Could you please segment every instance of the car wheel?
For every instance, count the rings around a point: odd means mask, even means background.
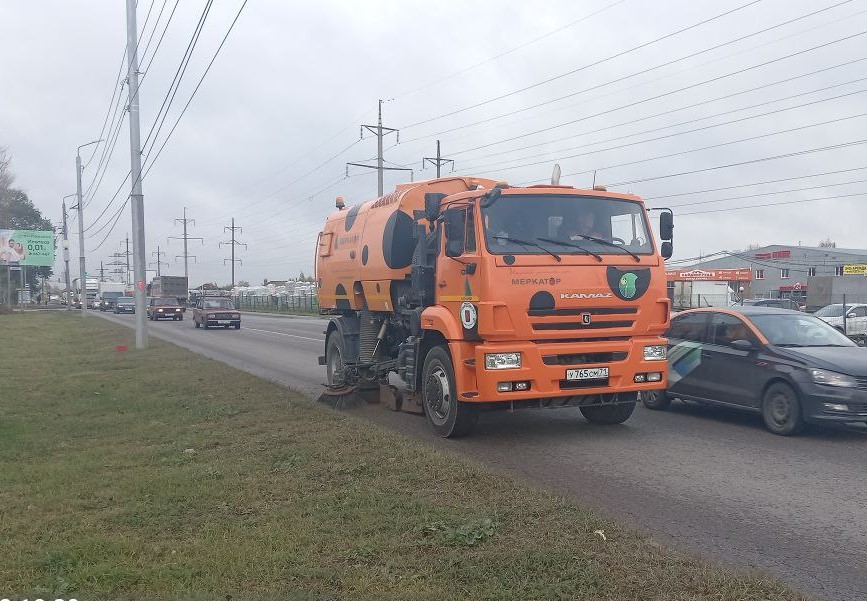
[[[478,413],[469,403],[459,402],[452,361],[446,349],[440,345],[429,350],[424,362],[422,382],[422,400],[425,413],[429,424],[436,434],[445,438],[460,437],[471,433],[478,421]]]
[[[656,410],[663,410],[669,407],[672,399],[664,389],[659,391],[644,391],[639,394],[643,405],[649,409]]]
[[[196,328],[200,328],[200,323],[194,319],[194,327]]]
[[[772,433],[785,436],[797,434],[803,430],[804,426],[801,407],[796,393],[789,385],[778,382],[769,387],[764,396],[762,408],[762,413],[766,426]]]
[[[631,416],[635,408],[636,401],[598,406],[579,407],[582,414],[590,423],[604,425],[611,425],[623,423]]]
[[[182,315],[178,317],[178,321],[183,321],[183,315]]]
[[[202,322],[201,327],[206,330],[209,329],[207,322]]]
[[[241,328],[241,324],[239,322],[238,324],[234,324],[236,325],[234,326],[236,330],[239,330]]]

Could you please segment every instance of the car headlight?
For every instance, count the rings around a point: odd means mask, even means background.
[[[157,311],[161,313],[163,312],[163,308],[162,310],[161,308],[157,310]]]
[[[240,319],[240,315],[238,314],[233,314],[232,317],[232,319]]]
[[[852,388],[856,386],[856,381],[854,378],[844,374],[821,369],[810,369],[809,372],[813,381],[818,384],[840,387]]]
[[[511,369],[520,368],[522,365],[521,353],[515,352],[509,353],[497,353],[485,354],[485,365],[486,369],[494,370],[501,369]]]
[[[643,356],[645,361],[649,361],[666,360],[667,356],[667,345],[653,345],[651,346],[645,346],[643,350]]]

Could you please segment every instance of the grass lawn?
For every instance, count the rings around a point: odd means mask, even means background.
[[[552,599],[789,600],[802,598],[771,578],[722,570],[671,550],[565,500],[352,417],[317,406],[282,387],[152,338],[149,351],[117,352],[116,344],[134,345],[132,331],[92,316],[84,322],[77,314],[47,313],[0,316],[0,597],[103,599],[131,598],[262,599]]]

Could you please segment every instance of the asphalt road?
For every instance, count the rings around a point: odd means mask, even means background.
[[[680,547],[703,556],[775,574],[798,589],[826,599],[861,601],[867,598],[867,434],[860,432],[815,430],[795,439],[775,436],[765,431],[759,417],[732,411],[701,408],[675,403],[669,412],[653,412],[640,407],[624,426],[595,427],[585,422],[576,409],[523,411],[483,415],[473,437],[454,441],[440,440],[430,433],[423,417],[387,411],[374,405],[355,410],[367,418],[434,445],[481,460],[494,467],[571,496],[590,507],[626,521],[652,535],[655,540]],[[312,395],[319,394],[325,369],[317,365],[316,357],[323,352],[324,320],[304,317],[274,317],[244,314],[241,331],[196,330],[190,321],[153,323],[152,335]],[[132,327],[133,316],[102,315]]]

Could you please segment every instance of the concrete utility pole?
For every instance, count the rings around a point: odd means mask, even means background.
[[[152,265],[156,265],[156,273],[157,277],[161,277],[161,273],[160,266],[163,265],[168,265],[168,263],[161,261],[161,256],[165,256],[166,253],[160,250],[160,246],[158,244],[157,251],[150,253],[156,257],[156,261],[149,264]]]
[[[129,100],[130,151],[132,187],[130,196],[133,232],[133,260],[135,285],[134,289],[136,313],[135,318],[136,325],[135,329],[136,349],[146,349],[148,344],[146,313],[146,261],[144,217],[142,184],[139,102],[139,80],[137,48],[136,0],[127,0],[126,5],[128,71]]]
[[[231,265],[231,287],[234,288],[235,284],[235,262],[242,264],[242,259],[235,259],[235,246],[243,246],[247,249],[247,244],[238,242],[235,237],[235,232],[237,231],[242,233],[242,228],[239,226],[235,226],[235,221],[233,217],[231,220],[231,226],[224,227],[224,232],[228,230],[231,234],[231,240],[229,241],[219,243],[220,248],[224,245],[230,245],[231,249],[231,259],[223,259],[224,266],[228,260]]]
[[[83,216],[82,183],[81,178],[83,169],[81,163],[80,150],[84,147],[101,142],[103,140],[97,140],[78,146],[76,157],[76,196],[78,220],[79,248],[80,291],[81,311],[82,317],[86,317],[87,313],[86,282],[86,265],[84,243],[84,221]]]
[[[196,263],[196,255],[189,255],[188,250],[188,240],[199,240],[203,245],[203,238],[199,237],[192,237],[188,235],[188,225],[195,225],[195,219],[187,218],[186,213],[186,207],[183,208],[183,218],[174,219],[175,223],[181,222],[183,229],[183,235],[180,237],[168,237],[166,241],[173,239],[178,239],[183,240],[183,254],[175,257],[176,260],[182,256],[184,260],[184,277],[187,278],[189,284],[188,265],[188,261],[191,256]]]
[[[451,159],[442,158],[441,155],[440,140],[436,140],[436,158],[423,157],[422,170],[428,162],[432,163],[436,168],[436,177],[440,179],[441,173],[441,166],[450,163],[454,166],[454,161]]]
[[[64,197],[62,201],[63,217],[62,225],[63,233],[62,253],[65,268],[64,271],[67,304],[66,305],[67,311],[71,311],[72,307],[71,300],[71,279],[69,261],[69,252],[68,229],[67,214],[66,199],[72,197],[76,196],[76,194],[71,194]]]
[[[365,130],[374,134],[377,138],[377,161],[376,165],[371,165],[363,163],[347,163],[346,171],[348,176],[350,166],[362,167],[369,169],[376,169],[378,173],[378,181],[377,192],[378,196],[383,196],[383,179],[384,171],[410,171],[412,180],[412,169],[400,167],[384,167],[383,141],[384,136],[394,132],[399,143],[399,130],[382,126],[382,105],[384,101],[380,98],[378,108],[378,120],[377,125],[361,125],[361,138],[363,138]]]

